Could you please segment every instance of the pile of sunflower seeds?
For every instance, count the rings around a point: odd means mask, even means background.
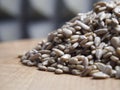
[[[111,77],[120,78],[120,3],[119,1],[115,1],[105,2],[102,1],[95,4],[93,10],[87,13],[80,13],[74,18],[68,22],[60,28],[55,31],[48,34],[48,36],[47,41],[42,41],[37,44],[33,49],[24,54],[21,58],[21,62],[25,65],[32,66],[36,66],[40,70],[54,72],[57,74],[61,74],[65,73],[77,75],[84,77],[85,76],[91,76],[96,79],[105,79]]]

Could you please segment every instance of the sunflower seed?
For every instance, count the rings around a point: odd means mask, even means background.
[[[95,72],[97,73],[93,73],[92,77],[95,79],[104,79],[109,78],[109,75],[106,74],[102,72]]]

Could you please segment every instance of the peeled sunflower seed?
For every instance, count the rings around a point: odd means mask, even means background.
[[[119,56],[120,54],[120,47],[117,47],[116,51]]]
[[[40,64],[38,64],[38,69],[41,70],[46,71],[47,69],[47,67]]]
[[[78,59],[76,57],[72,57],[71,59],[70,57],[69,63],[72,64],[77,64],[78,63]]]
[[[99,70],[103,72],[104,70],[105,72],[106,65],[102,63],[95,63],[95,64]]]
[[[64,54],[64,52],[58,49],[54,48],[53,51],[55,51],[55,53],[59,56],[65,55]]]
[[[69,67],[65,66],[63,66],[62,70],[64,71],[62,72],[69,73],[70,71]]]
[[[60,69],[56,69],[55,72],[57,74],[62,74],[63,72],[64,71]]]
[[[116,49],[120,44],[120,39],[117,37],[112,37],[111,42],[111,43]]]
[[[21,58],[21,63],[22,63],[29,66],[36,66],[41,70],[54,72],[57,74],[67,73],[76,75],[87,76],[92,76],[93,74],[93,78],[99,79],[104,78],[113,77],[120,78],[120,71],[118,68],[120,65],[120,49],[119,51],[120,43],[120,24],[119,26],[120,20],[120,1],[116,1],[104,2],[103,1],[96,4],[95,5],[93,10],[87,13],[80,13],[73,19],[65,24],[60,28],[55,31],[48,34],[48,37],[46,41],[42,41],[38,43],[36,47],[24,54]]]
[[[99,45],[101,41],[100,37],[95,37],[94,42],[96,47],[97,46]]]
[[[80,75],[80,71],[75,69],[74,69],[70,72],[75,75]]]
[[[109,75],[106,74],[102,72],[95,72],[97,73],[93,73],[92,77],[95,79],[104,79],[109,78]]]
[[[70,37],[72,35],[72,31],[66,28],[63,28],[63,35],[66,37]]]
[[[96,49],[96,54],[95,54],[98,62],[99,61],[100,61],[101,58],[103,54],[103,50],[101,49]]]
[[[66,62],[68,62],[71,57],[71,55],[69,54],[65,54],[61,57],[61,61]]]
[[[115,77],[118,78],[120,78],[120,66],[116,66],[116,73]]]
[[[88,67],[89,63],[89,61],[87,57],[85,57],[83,61],[83,65],[86,69]]]
[[[109,31],[108,30],[107,28],[102,28],[104,29],[99,29],[94,31],[97,35],[104,34],[105,34]]]
[[[90,27],[82,22],[77,20],[76,23],[84,29],[90,31]]]
[[[115,62],[119,61],[119,58],[115,56],[112,55],[110,58],[111,60]]]
[[[82,71],[80,76],[85,77],[83,76],[88,76],[92,70],[92,67],[88,67],[86,68]]]
[[[116,15],[120,16],[120,9],[119,11],[120,7],[120,6],[118,6],[113,9],[115,10],[113,10]]]
[[[112,66],[110,65],[106,65],[105,70],[102,72],[107,74],[110,75],[112,74]]]
[[[55,68],[53,67],[47,67],[47,70],[50,72],[54,72],[55,70]]]

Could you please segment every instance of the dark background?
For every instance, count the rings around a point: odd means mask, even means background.
[[[87,12],[92,9],[93,2],[94,3],[98,1],[99,0],[0,0],[0,42],[7,41],[22,39],[35,38],[43,38],[47,37],[47,34],[52,31],[55,30],[65,23],[67,21],[77,15],[77,13],[82,12],[82,13]]]

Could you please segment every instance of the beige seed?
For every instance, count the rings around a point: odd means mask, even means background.
[[[120,54],[120,47],[117,47],[116,51],[119,56]]]
[[[63,67],[63,65],[59,64],[57,64],[57,68],[62,69]]]
[[[29,66],[34,66],[36,64],[34,62],[30,61],[28,61],[27,64]]]
[[[55,68],[53,67],[47,67],[47,70],[50,72],[54,72],[55,70]]]
[[[103,72],[104,70],[105,72],[106,65],[102,63],[95,63],[95,64],[99,70]]]
[[[92,77],[95,79],[104,79],[109,78],[109,75],[106,74],[102,72],[95,72],[97,73],[93,73]]]
[[[100,60],[103,54],[103,53],[102,49],[96,49],[96,54],[95,54],[98,61]]]
[[[117,25],[115,28],[116,32],[120,33],[120,25]]]
[[[74,49],[78,47],[79,45],[79,43],[77,42],[72,45],[72,46]]]
[[[119,11],[120,7],[120,6],[116,6],[113,11],[114,11],[114,13],[119,16],[120,16],[120,9]]]
[[[46,71],[47,69],[47,67],[40,64],[38,64],[38,69],[41,70]]]
[[[111,60],[116,62],[119,61],[119,58],[115,56],[112,55],[110,58]]]
[[[80,75],[80,71],[75,69],[74,69],[70,72],[74,75]]]
[[[78,59],[76,57],[72,57],[71,59],[70,57],[69,63],[72,64],[77,64],[78,63]]]
[[[84,70],[84,66],[82,65],[76,65],[76,69],[81,70],[79,71],[83,71]]]
[[[59,46],[58,44],[58,48],[61,50],[64,50],[65,48],[65,46],[61,44]]]
[[[62,74],[63,72],[64,71],[60,69],[56,69],[55,72],[57,74]]]
[[[55,53],[59,56],[65,55],[64,54],[64,52],[58,49],[54,48],[53,47],[53,51],[55,51]]]
[[[105,34],[109,31],[108,30],[107,28],[102,28],[104,29],[99,29],[94,31],[97,35],[104,34]]]
[[[83,65],[86,69],[88,67],[89,63],[89,61],[87,57],[85,57],[83,61]]]
[[[69,37],[72,35],[72,31],[66,28],[63,28],[63,35],[68,38]]]
[[[120,39],[117,37],[112,37],[111,42],[111,43],[116,49],[119,45],[120,47]]]
[[[108,52],[102,56],[104,57],[102,58],[109,58],[112,54],[112,52]]]
[[[71,57],[71,55],[70,54],[66,54],[61,57],[61,61],[66,62],[68,62]]]
[[[65,66],[63,66],[62,70],[64,71],[62,72],[68,73],[70,71],[69,67]]]
[[[80,30],[82,28],[80,26],[76,26],[74,27],[76,30]]]
[[[95,37],[94,42],[96,47],[97,46],[99,45],[101,41],[100,37]]]
[[[80,36],[78,35],[72,35],[71,38],[72,40],[77,39],[79,39]]]
[[[37,59],[40,55],[41,54],[37,53],[33,55],[31,55],[29,59],[32,60],[33,60]]]
[[[86,68],[81,72],[81,76],[84,76],[82,77],[87,76],[88,76],[92,70],[92,66],[91,68],[90,66]]]
[[[84,29],[90,31],[90,27],[82,22],[77,20],[76,19],[76,23]]]
[[[98,48],[102,49],[107,45],[103,42],[101,42],[98,47]]]
[[[48,36],[47,40],[49,41],[53,41],[53,40],[55,36],[55,34],[51,33],[49,33]]]
[[[115,77],[118,79],[120,79],[120,66],[116,66],[115,69],[116,69],[116,73]]]
[[[110,75],[112,74],[112,66],[110,65],[106,65],[105,70],[102,72],[107,74]]]
[[[45,61],[44,62],[43,60],[42,65],[47,66],[48,64],[48,60]]]
[[[112,18],[112,22],[116,25],[120,24],[119,23],[117,19],[116,18]]]
[[[85,39],[81,41],[80,44],[81,45],[83,45],[84,46],[86,42],[87,44],[88,40],[89,39]]]
[[[78,55],[75,57],[79,60],[77,61],[83,61],[85,57],[84,55]]]
[[[93,57],[92,55],[88,55],[87,57],[90,61],[91,59],[92,61]]]
[[[95,73],[100,72],[99,70],[93,70],[88,74],[91,76]]]
[[[89,47],[95,43],[92,41],[88,42],[85,44],[85,47]]]
[[[110,52],[113,52],[114,54],[115,50],[114,47],[110,46],[108,46],[104,48],[106,49],[106,50]]]
[[[109,76],[114,77],[115,77],[115,76],[117,72],[116,70],[112,70],[111,75]]]

